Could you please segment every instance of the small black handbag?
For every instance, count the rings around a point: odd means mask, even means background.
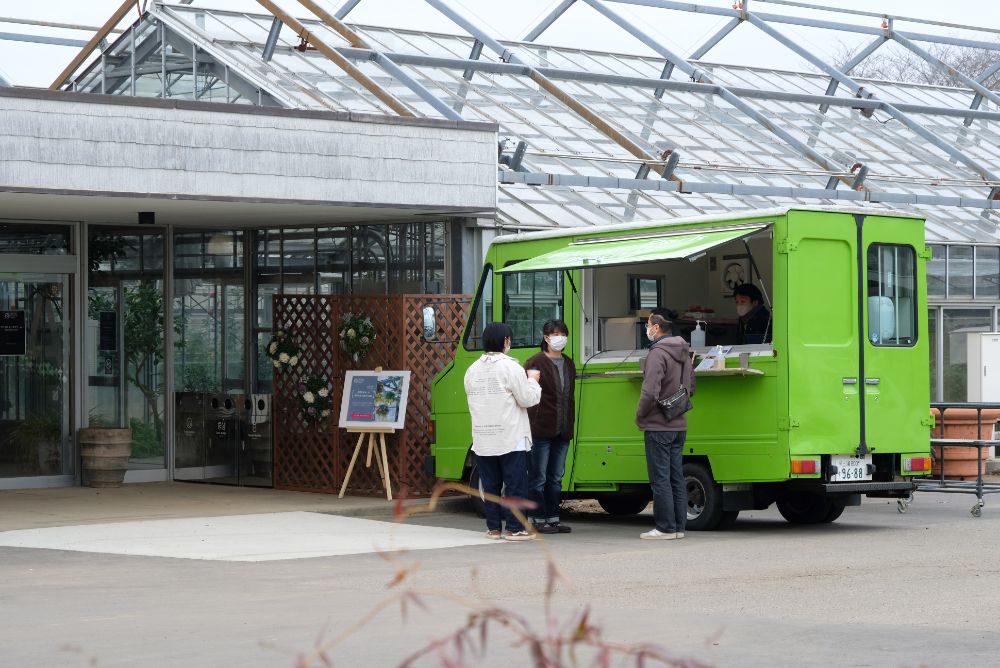
[[[665,418],[669,421],[674,420],[693,408],[687,388],[682,384],[678,391],[667,397],[658,399],[657,402]]]

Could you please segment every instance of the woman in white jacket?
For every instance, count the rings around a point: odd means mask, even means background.
[[[493,322],[485,328],[483,335],[484,355],[470,366],[465,375],[464,382],[471,416],[473,451],[476,455],[480,480],[485,494],[499,496],[504,485],[507,497],[524,499],[528,497],[527,482],[527,458],[532,442],[527,408],[538,404],[541,394],[538,371],[525,371],[515,359],[507,355],[513,334],[509,325]],[[485,511],[488,539],[529,540],[535,537],[507,508],[486,500]],[[506,524],[506,532],[502,531],[502,519]]]

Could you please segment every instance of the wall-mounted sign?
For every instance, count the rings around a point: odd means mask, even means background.
[[[0,315],[0,356],[24,356],[26,352],[26,329],[25,310],[1,310]]]
[[[339,427],[344,428],[380,428],[403,429],[407,404],[410,371],[347,371],[340,415]]]
[[[117,351],[117,330],[118,332],[117,312],[113,311],[101,311],[99,314],[99,350],[103,352],[113,352]]]

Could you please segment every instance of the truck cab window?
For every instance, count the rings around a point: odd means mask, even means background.
[[[540,271],[505,274],[503,280],[503,321],[513,329],[514,337],[511,347],[533,347],[540,343],[542,326],[548,319],[563,319],[563,271]]]
[[[909,246],[881,244],[871,244],[867,256],[868,308],[868,338],[871,344],[878,346],[913,346],[917,339],[916,323],[917,319],[916,286],[916,259],[915,250]]]
[[[482,333],[486,326],[493,322],[493,270],[491,265],[486,265],[473,305],[468,325],[464,337],[463,344],[466,350],[482,350]]]

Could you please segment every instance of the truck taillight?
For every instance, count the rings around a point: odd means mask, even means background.
[[[818,470],[818,461],[815,459],[794,459],[790,461],[791,474],[816,474]]]
[[[931,470],[931,457],[914,457],[912,458],[903,458],[903,471],[908,472],[927,471]]]

